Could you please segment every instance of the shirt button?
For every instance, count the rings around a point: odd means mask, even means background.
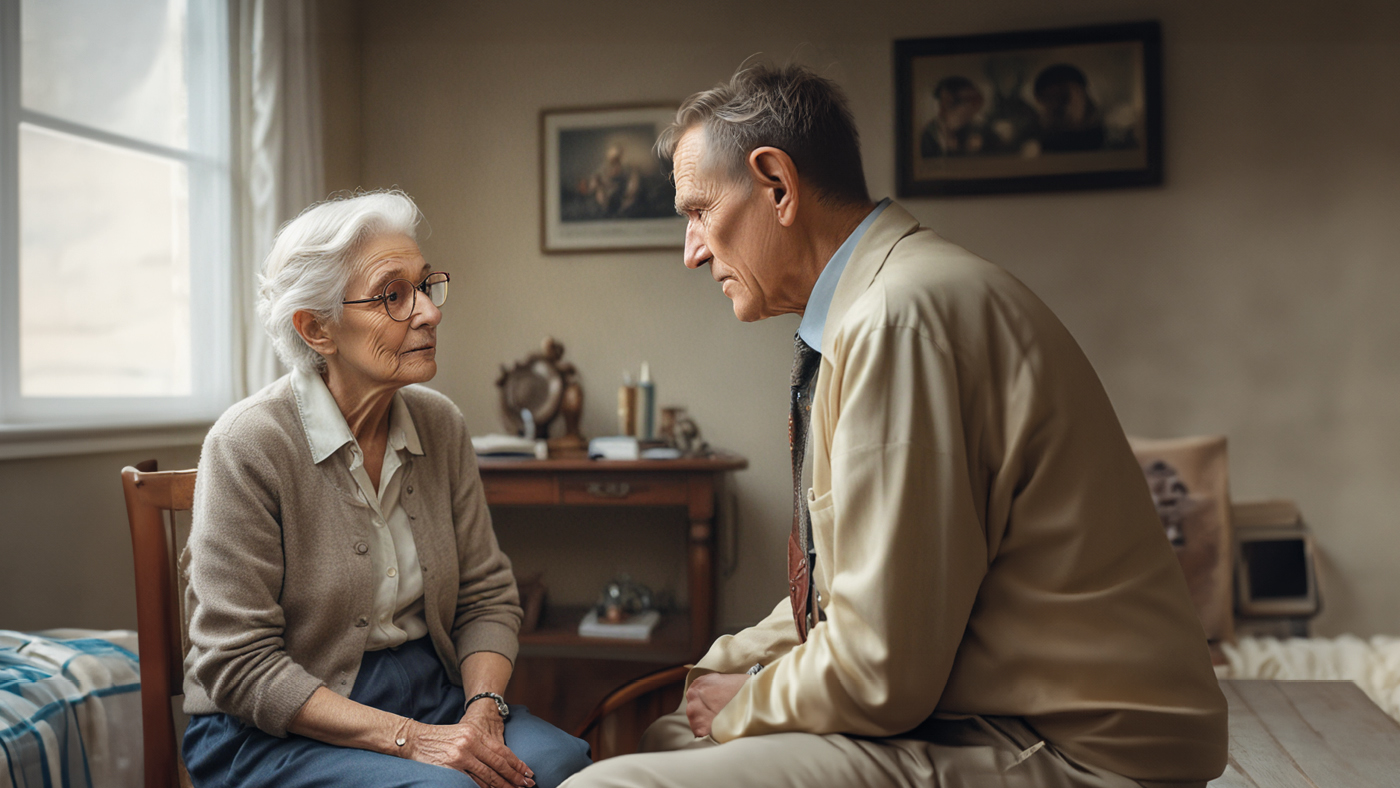
[[[407,494],[411,494],[415,491],[414,490],[413,486],[409,485],[406,489]]]
[[[389,577],[393,577],[397,575],[397,570],[394,566],[387,569],[387,574]]]
[[[357,619],[355,626],[361,628],[366,627],[370,624],[367,617],[362,616]]]
[[[384,527],[385,523],[381,520],[376,518],[374,521],[375,526],[380,527]]]
[[[363,542],[358,542],[354,547],[355,552],[358,554],[363,555],[367,553],[369,548],[367,544]]]
[[[410,520],[416,520],[416,515],[414,515],[410,514],[409,516]]]

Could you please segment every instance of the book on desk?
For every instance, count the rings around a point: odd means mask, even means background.
[[[617,622],[610,622],[599,618],[596,608],[591,608],[579,623],[578,634],[582,637],[646,641],[650,640],[652,632],[661,619],[660,613],[656,610],[648,610],[628,616]]]

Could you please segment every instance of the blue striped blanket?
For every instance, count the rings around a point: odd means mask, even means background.
[[[142,743],[138,659],[134,651],[134,633],[57,630],[37,634],[0,630],[0,788],[139,788],[142,782]]]

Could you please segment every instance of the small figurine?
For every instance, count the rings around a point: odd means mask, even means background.
[[[608,623],[621,623],[631,616],[652,609],[654,605],[653,593],[648,587],[632,580],[626,573],[619,575],[604,587],[595,606],[600,621]]]
[[[711,455],[708,443],[701,439],[699,427],[683,408],[675,407],[662,408],[660,435],[667,445],[677,449],[686,457],[703,457]]]

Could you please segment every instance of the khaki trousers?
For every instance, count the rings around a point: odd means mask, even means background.
[[[832,734],[783,733],[739,739],[722,744],[694,737],[682,710],[661,718],[645,732],[639,753],[601,761],[572,776],[561,788],[810,788],[889,788],[900,786],[927,788],[1139,788],[1140,783],[1110,772],[1074,762],[1043,741],[1017,717],[973,717],[932,720],[904,737],[879,739]]]

